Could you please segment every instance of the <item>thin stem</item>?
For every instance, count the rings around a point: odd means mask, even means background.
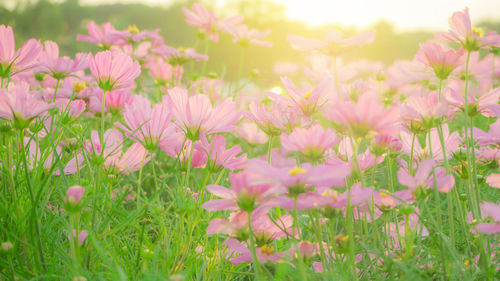
[[[414,133],[412,133],[412,139],[410,155],[409,166],[409,172],[412,176],[413,174],[413,168],[412,170],[413,162],[414,147],[416,136],[416,134]]]
[[[271,163],[271,156],[272,146],[273,136],[269,136],[268,145],[267,159],[269,164]]]
[[[249,237],[249,241],[250,249],[255,266],[256,272],[256,280],[260,280],[261,271],[260,264],[260,263],[257,256],[254,239],[254,234],[252,226],[251,217],[251,212],[247,212],[248,216]]]
[[[54,88],[53,103],[56,99],[57,93],[59,87],[60,81],[59,77],[56,82],[55,88]]]

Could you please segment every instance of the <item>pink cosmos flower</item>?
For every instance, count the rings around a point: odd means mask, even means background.
[[[114,90],[128,88],[134,85],[134,80],[140,75],[141,71],[140,66],[138,62],[133,62],[130,57],[119,51],[105,51],[96,53],[95,57],[90,54],[88,55],[89,67],[92,74],[96,80],[100,88],[107,92]]]
[[[484,94],[478,97],[472,95],[468,95],[469,115],[481,114],[487,117],[500,117],[500,105],[497,103],[500,99],[500,88],[495,88]],[[448,103],[457,108],[455,110],[464,110],[465,100],[463,96],[460,92],[451,89],[445,93],[445,97]]]
[[[43,64],[40,68],[43,72],[43,68],[47,69],[50,74],[56,79],[60,79],[64,78],[74,72],[86,69],[88,66],[87,55],[82,53],[77,53],[74,60],[66,56],[59,58],[59,47],[55,42],[51,41],[46,41],[44,44],[44,50],[39,57],[40,64]]]
[[[85,111],[87,105],[86,105],[85,101],[81,100],[76,100],[70,101],[70,99],[58,99],[56,103],[61,113],[65,113],[73,119],[77,118],[80,115]]]
[[[486,222],[487,223],[480,223],[476,225],[477,230],[483,233],[487,234],[491,234],[500,233],[500,203],[496,204],[488,202],[482,202],[480,208],[481,206],[481,211],[483,219],[484,218],[489,218],[493,219],[494,222],[490,223]]]
[[[419,163],[418,168],[414,176],[410,175],[403,167],[398,172],[398,180],[401,184],[410,188],[413,192],[418,191],[417,189],[423,188],[427,189],[430,188],[434,188],[433,177],[432,171],[435,164],[435,161],[431,159],[426,159]],[[436,178],[436,187],[439,191],[444,192],[449,192],[453,186],[455,182],[453,175],[446,175],[443,168],[435,168]]]
[[[445,47],[437,43],[433,42],[426,42],[428,43],[419,44],[420,48],[415,57],[416,60],[432,68],[436,77],[441,80],[446,80],[451,72],[457,67],[464,63],[465,59],[464,54],[465,52],[462,48],[458,51]]]
[[[230,260],[233,265],[237,265],[244,262],[248,262],[253,260],[251,252],[245,244],[240,242],[237,239],[231,238],[224,242],[223,246],[229,247],[231,254],[238,254],[236,257],[232,257]],[[275,252],[275,249],[271,246],[264,245],[257,248],[256,251],[257,257],[260,263],[264,264],[268,262],[279,262],[284,253]]]
[[[67,190],[66,194],[65,201],[66,202],[73,204],[78,204],[83,196],[84,194],[84,188],[81,186],[72,186]]]
[[[254,184],[249,181],[248,172],[242,172],[235,174],[231,174],[229,177],[231,183],[231,187],[229,189],[218,185],[210,185],[205,188],[214,195],[223,198],[209,201],[203,204],[202,207],[208,211],[229,210],[241,210],[250,212],[259,207],[267,201],[279,190],[278,188],[268,184]]]
[[[269,48],[273,46],[271,42],[260,40],[270,34],[272,30],[261,31],[254,29],[249,29],[247,25],[242,24],[240,25],[236,25],[228,27],[227,30],[228,33],[233,36],[233,42],[238,44],[244,47],[251,45],[261,46],[263,47],[267,47]]]
[[[38,40],[32,39],[25,42],[23,46],[16,51],[15,48],[15,42],[12,27],[3,25],[0,25],[0,77],[3,79],[8,78],[33,66],[34,66],[42,48],[41,44]]]
[[[435,125],[434,121],[441,117],[446,117],[451,112],[449,109],[448,104],[443,101],[439,101],[438,91],[433,91],[426,95],[418,96],[416,95],[408,97],[404,104],[400,108],[401,117],[405,122],[405,126],[411,131],[417,128],[420,129],[423,125],[423,129],[436,126]]]
[[[249,117],[250,119],[254,120],[258,127],[263,131],[269,136],[278,136],[284,131],[290,132],[301,123],[301,117],[288,107],[288,106],[281,103],[277,102],[272,103],[270,110],[264,104],[260,104],[256,101],[254,101],[249,105],[250,111],[248,112],[244,112],[245,116]]]
[[[130,44],[135,44],[141,41],[147,40],[149,37],[153,41],[158,40],[159,34],[159,29],[151,30],[153,31],[147,30],[141,30],[135,25],[129,25],[126,30],[117,31],[110,33],[110,38],[114,43],[115,45],[122,46],[130,46]]]
[[[321,109],[328,101],[330,99],[330,95],[332,91],[333,79],[328,74],[320,82],[317,87],[313,88],[308,84],[304,83],[301,88],[296,87],[290,79],[286,77],[281,77],[281,80],[286,91],[287,97],[269,92],[270,97],[280,102],[285,105],[299,109],[306,116],[310,116]]]
[[[351,170],[347,165],[321,165],[313,166],[307,162],[301,166],[289,167],[275,167],[267,163],[267,161],[259,159],[252,159],[247,161],[247,170],[249,173],[249,181],[255,184],[275,184],[287,189],[291,196],[302,193],[313,187],[320,187],[341,186],[345,186],[345,178],[350,174]]]
[[[247,158],[245,153],[242,154],[242,148],[238,145],[234,146],[226,150],[226,141],[224,137],[220,135],[214,135],[211,139],[209,144],[206,138],[201,138],[200,142],[195,143],[195,147],[202,150],[206,153],[208,160],[209,169],[213,172],[217,172],[224,168],[231,170],[242,169],[244,168]]]
[[[168,95],[164,97],[170,108],[174,117],[177,127],[184,132],[186,138],[195,141],[199,139],[201,135],[207,136],[215,133],[226,132],[234,130],[235,124],[240,119],[240,114],[235,111],[235,103],[229,99],[225,99],[222,103],[213,108],[209,98],[205,95],[199,95],[189,96],[187,89],[176,87],[168,90]]]
[[[78,235],[78,237],[77,237],[75,228],[74,230],[73,228],[72,237],[72,239],[68,234],[68,239],[71,240],[77,238],[78,238],[78,242],[79,246],[82,246],[84,242],[88,236],[88,231],[86,230],[82,230]]]
[[[102,28],[97,25],[93,20],[87,26],[87,28],[89,35],[85,35],[77,34],[77,40],[89,42],[98,45],[100,48],[105,50],[110,48],[111,46],[118,45],[120,40],[116,35],[116,31],[114,27],[109,22],[102,24]]]
[[[55,104],[48,104],[40,100],[37,100],[34,95],[30,92],[29,85],[25,82],[9,83],[8,90],[0,89],[0,117],[6,118],[14,121],[14,124],[20,128],[24,128],[28,127],[32,120],[36,117],[47,111],[51,108],[55,106]]]
[[[433,159],[439,162],[444,160],[442,148],[437,128],[432,128],[430,132],[431,136],[431,141],[426,137],[425,151],[417,140],[415,140],[414,145],[413,151],[415,158],[422,159],[430,157],[430,147],[432,147],[432,155]],[[450,134],[447,124],[443,124],[442,128],[443,136],[444,141],[446,150],[446,155],[448,159],[452,159],[453,154],[459,149],[460,139],[457,131]],[[400,131],[400,137],[402,145],[402,151],[409,155],[411,152],[412,134],[405,131]]]
[[[150,69],[150,74],[155,80],[155,84],[162,86],[166,85],[170,82],[177,85],[182,78],[183,73],[183,69],[181,65],[173,66],[167,62],[160,58],[157,58],[148,62],[147,62],[145,66]]]
[[[117,154],[115,154],[105,162],[106,166],[114,168],[117,173],[126,174],[137,171],[151,160],[148,152],[140,143],[134,143],[123,153],[121,149]]]
[[[156,54],[161,56],[167,60],[171,65],[176,66],[182,65],[190,61],[195,61],[208,60],[208,55],[198,53],[195,49],[191,48],[176,48],[164,45],[159,47],[151,50]]]
[[[301,155],[308,161],[314,162],[323,160],[325,152],[330,149],[340,141],[340,140],[332,129],[323,129],[319,124],[315,124],[309,128],[296,128],[292,133],[288,135],[284,133],[281,136],[281,141],[284,151],[288,153],[293,152],[297,152]]]
[[[191,84],[191,89],[194,94],[205,94],[209,97],[213,104],[217,104],[221,102],[223,98],[222,92],[223,93],[224,82],[222,79],[203,77],[198,79]]]
[[[286,76],[293,75],[299,71],[299,65],[295,63],[289,62],[277,62],[277,63],[273,65],[273,72],[278,75],[281,76]]]
[[[341,38],[344,36],[337,30],[329,30],[324,36],[323,40],[312,38],[306,38],[296,35],[288,35],[287,38],[293,48],[305,51],[316,50],[325,50],[331,55],[336,56],[341,51],[349,47],[366,44],[372,43],[375,38],[375,33],[372,31],[357,34],[351,37],[347,38]]]
[[[345,127],[346,133],[355,137],[364,137],[369,134],[397,134],[399,130],[397,122],[399,111],[395,106],[385,110],[384,105],[379,101],[377,97],[370,94],[364,94],[358,98],[356,103],[350,100],[341,102],[334,104],[330,111],[325,113],[327,117]]]
[[[146,97],[140,96],[135,96],[133,100],[130,104],[125,105],[125,109],[123,115],[126,125],[126,126],[118,122],[114,125],[123,130],[127,136],[139,142],[149,150],[154,149],[160,142],[168,142],[172,136],[174,129],[171,122],[172,114],[168,106],[165,102],[158,103],[152,107],[150,101]]]
[[[235,131],[237,135],[245,140],[250,143],[261,144],[265,144],[268,140],[268,138],[266,134],[254,123],[248,122],[243,122],[238,125],[238,126]]]
[[[485,132],[478,128],[473,128],[473,133],[475,138],[478,145],[494,145],[500,143],[500,119],[498,119],[495,123],[491,124],[488,132]]]
[[[105,106],[104,108],[105,112],[111,111],[112,113],[121,112],[125,109],[125,106],[130,104],[134,101],[134,97],[129,90],[114,90],[106,93],[105,98]],[[104,93],[99,88],[97,92],[96,90],[94,95],[89,98],[89,109],[94,112],[100,113],[102,110],[102,94]]]
[[[486,178],[486,183],[490,185],[491,187],[498,188],[500,189],[500,173],[493,173],[495,174],[491,174],[487,177]]]
[[[472,28],[471,21],[468,8],[466,8],[461,12],[454,12],[449,21],[450,31],[443,33],[439,33],[435,36],[446,41],[456,42],[462,45],[463,48],[470,51],[474,51],[486,45],[491,46],[500,46],[500,37],[494,35],[490,36],[482,37],[478,30]]]

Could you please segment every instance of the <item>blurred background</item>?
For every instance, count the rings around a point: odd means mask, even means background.
[[[350,1],[324,0],[210,0],[202,1],[172,0],[0,0],[0,24],[12,25],[14,30],[18,47],[25,40],[32,37],[42,40],[52,40],[58,43],[63,55],[72,55],[78,52],[98,51],[96,47],[89,43],[77,41],[76,34],[87,34],[86,25],[92,20],[99,24],[110,21],[117,29],[126,29],[128,25],[135,24],[140,29],[160,29],[166,44],[176,47],[193,47],[197,38],[197,29],[186,24],[182,8],[191,6],[194,2],[200,2],[220,17],[241,14],[245,17],[244,23],[250,27],[262,30],[271,29],[271,34],[264,39],[273,43],[273,48],[249,47],[244,56],[252,59],[246,61],[244,72],[248,73],[257,68],[261,76],[272,75],[272,66],[279,61],[304,62],[304,54],[291,48],[286,38],[287,34],[321,38],[328,29],[337,28],[347,35],[351,35],[361,31],[375,30],[376,34],[375,42],[349,52],[344,56],[344,60],[361,59],[380,61],[386,64],[402,59],[412,59],[418,48],[418,43],[433,39],[435,31],[446,31],[448,19],[454,11],[461,10],[468,5],[474,26],[484,29],[500,32],[500,0],[476,0],[472,1],[456,0],[429,0],[413,1],[391,0],[354,0]],[[207,52],[210,57],[208,69],[217,73],[225,73],[227,69],[238,69],[239,47],[233,43],[228,35],[223,35],[218,43],[211,42]],[[202,53],[206,50],[201,43],[197,50]]]

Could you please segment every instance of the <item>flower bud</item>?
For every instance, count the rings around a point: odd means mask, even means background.
[[[64,201],[66,205],[65,208],[71,212],[75,212],[80,210],[81,206],[80,202],[84,194],[84,188],[81,186],[71,186],[67,191]]]
[[[12,243],[8,241],[6,241],[1,244],[0,248],[2,252],[9,252],[13,247]]]

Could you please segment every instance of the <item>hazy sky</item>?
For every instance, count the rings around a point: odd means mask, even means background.
[[[426,28],[436,30],[447,30],[449,16],[455,11],[469,7],[471,16],[473,22],[483,19],[491,19],[500,21],[500,0],[271,0],[278,3],[286,5],[288,17],[301,20],[313,25],[325,23],[338,23],[344,25],[351,25],[359,27],[365,27],[378,20],[385,19],[395,23],[398,29],[407,29]],[[80,0],[84,3],[137,2],[156,4],[168,4],[172,0]],[[212,0],[220,7],[232,0]]]

